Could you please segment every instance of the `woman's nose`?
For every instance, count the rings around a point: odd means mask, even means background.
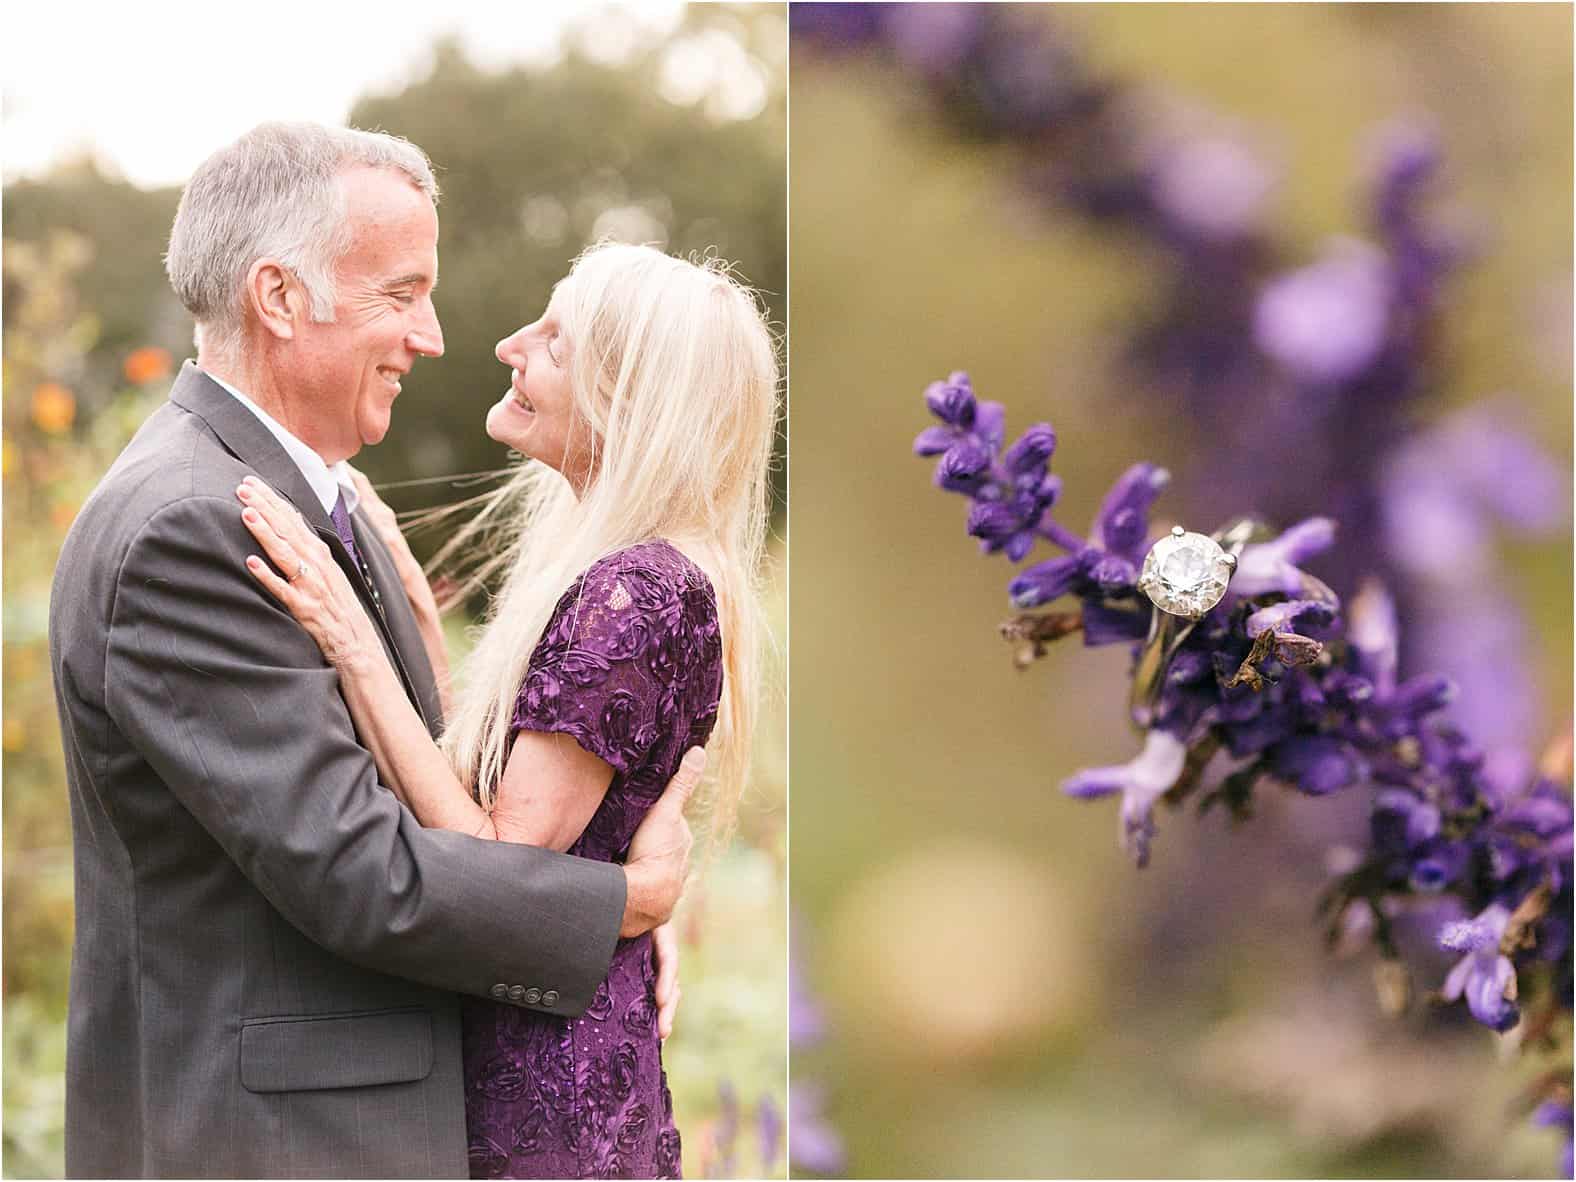
[[[520,331],[499,340],[495,349],[495,355],[500,362],[513,368],[522,368],[522,351],[519,343]]]

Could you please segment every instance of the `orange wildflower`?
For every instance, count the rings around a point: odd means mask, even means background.
[[[40,384],[33,392],[31,406],[31,416],[34,423],[40,430],[50,434],[60,434],[70,429],[74,421],[76,410],[75,398],[69,389],[53,381]]]
[[[127,356],[123,365],[123,371],[127,380],[134,384],[141,385],[163,378],[170,373],[172,365],[171,355],[165,349],[154,346],[138,348]]]

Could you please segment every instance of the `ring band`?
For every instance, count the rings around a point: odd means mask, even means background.
[[[1134,672],[1129,709],[1134,723],[1142,729],[1150,724],[1171,660],[1197,624],[1222,599],[1241,552],[1251,542],[1267,540],[1273,534],[1263,522],[1243,516],[1207,536],[1189,533],[1179,525],[1154,545],[1146,557],[1139,585],[1152,604],[1151,624]],[[1167,577],[1175,566],[1180,575],[1176,582]]]
[[[309,568],[307,563],[304,559],[300,559],[298,567],[294,575],[290,577],[287,581],[293,584],[307,573]]]

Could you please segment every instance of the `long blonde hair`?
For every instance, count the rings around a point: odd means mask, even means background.
[[[708,750],[708,826],[715,846],[731,829],[747,770],[758,705],[763,626],[760,582],[768,513],[767,477],[777,411],[778,369],[775,345],[755,296],[718,260],[692,263],[644,246],[602,242],[584,251],[555,291],[553,306],[568,340],[568,373],[580,434],[569,446],[590,448],[593,476],[580,494],[551,466],[528,460],[433,561],[435,566],[478,545],[492,556],[459,587],[462,594],[507,570],[471,655],[442,744],[457,773],[488,809],[509,754],[509,724],[528,663],[560,597],[595,561],[642,541],[667,538],[707,575],[716,594],[725,674],[718,719]]]

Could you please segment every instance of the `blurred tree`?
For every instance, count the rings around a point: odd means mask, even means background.
[[[411,373],[388,441],[360,461],[378,483],[502,468],[507,454],[482,433],[482,419],[506,379],[492,352],[497,339],[538,315],[579,249],[602,236],[656,244],[674,253],[714,253],[736,263],[742,276],[760,290],[776,327],[786,316],[786,41],[782,9],[771,5],[692,6],[677,27],[609,61],[607,46],[628,38],[612,14],[592,14],[567,28],[559,62],[496,72],[477,69],[454,42],[435,47],[430,71],[397,94],[363,97],[349,114],[350,125],[398,133],[420,145],[434,160],[442,188],[439,309],[448,355]],[[88,241],[92,256],[77,280],[84,307],[98,325],[97,343],[81,359],[85,391],[112,389],[127,350],[152,343],[183,357],[191,351],[191,323],[168,288],[161,257],[179,196],[175,189],[146,191],[107,175],[85,158],[40,179],[15,181],[4,189],[7,240],[39,244],[53,231],[69,230]],[[773,483],[775,515],[780,521],[785,503],[785,436],[781,429]],[[414,508],[457,498],[452,488],[396,498],[398,508]],[[14,278],[7,277],[5,327],[11,328]],[[79,409],[89,418],[101,408],[88,392]]]
[[[103,408],[92,392],[113,390],[120,377],[122,359],[131,349],[152,343],[182,357],[191,351],[192,324],[168,285],[161,258],[180,195],[176,188],[146,190],[105,174],[91,157],[83,157],[39,179],[21,179],[4,189],[6,242],[41,245],[64,230],[85,244],[87,259],[73,279],[82,307],[96,328],[96,340],[76,360],[84,381],[81,411],[89,418]],[[20,286],[28,277],[20,269],[7,265],[4,284],[4,329],[9,337],[24,306]]]
[[[436,48],[431,74],[395,96],[363,99],[350,114],[352,125],[397,133],[421,145],[436,163],[442,188],[439,309],[447,353],[440,362],[417,366],[409,379],[388,441],[363,461],[376,482],[499,468],[505,452],[480,429],[487,408],[501,393],[507,377],[492,352],[497,340],[538,315],[581,247],[604,236],[654,244],[676,253],[715,253],[735,263],[745,279],[762,291],[774,324],[783,323],[786,282],[784,121],[780,96],[784,87],[781,13],[722,8],[692,13],[674,33],[617,65],[600,64],[583,50],[598,37],[595,19],[572,32],[564,59],[551,68],[480,72],[453,43]],[[759,109],[747,118],[719,111],[729,95],[748,88],[751,73],[760,76]],[[784,472],[780,447],[774,490],[781,515]],[[424,503],[454,498],[452,490],[440,489]]]

